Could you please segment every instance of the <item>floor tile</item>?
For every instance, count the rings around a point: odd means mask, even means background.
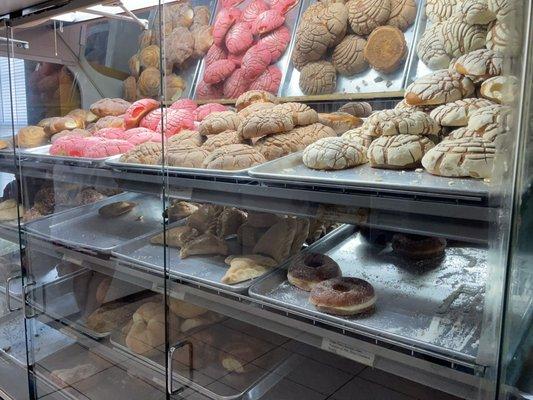
[[[321,400],[326,399],[327,396],[319,393],[296,383],[287,379],[283,379],[261,398],[261,400],[303,400],[301,399],[310,400]]]
[[[224,325],[238,332],[241,332],[259,339],[278,345],[280,345],[286,342],[291,339],[286,337],[262,328],[237,320],[233,318],[229,318],[223,322],[223,326]]]
[[[88,398],[76,390],[70,387],[67,387],[51,393],[43,397],[38,397],[39,399],[46,400],[63,400],[73,398],[80,400],[88,400]]]
[[[431,398],[433,400],[459,400],[459,398],[434,389],[387,372],[377,369],[367,368],[357,377],[376,383],[418,399],[423,400]]]
[[[356,377],[331,396],[331,400],[354,400],[358,399],[371,400],[413,400],[412,398],[404,394],[392,390],[369,381],[367,381]]]

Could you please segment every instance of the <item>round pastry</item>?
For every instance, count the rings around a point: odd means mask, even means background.
[[[345,76],[350,76],[362,72],[368,68],[368,64],[363,55],[363,51],[366,47],[367,41],[362,37],[355,35],[347,35],[335,48],[332,55],[332,61],[339,74]]]
[[[277,104],[278,100],[274,95],[268,92],[261,90],[251,90],[244,93],[238,97],[235,104],[238,112],[249,106],[255,103],[268,103]]]
[[[391,73],[399,68],[401,64],[406,57],[408,52],[407,45],[403,32],[397,28],[392,26],[383,26],[376,28],[369,36],[364,51],[364,59],[376,70],[385,73]]]
[[[336,69],[329,61],[319,61],[317,62],[313,62],[306,65],[302,68],[299,79],[299,85],[303,93],[309,95],[314,95],[329,94],[334,92],[336,87]]]
[[[186,88],[186,81],[182,77],[172,73],[173,74],[165,74],[163,82],[164,82],[164,95],[166,101],[175,101],[179,99],[182,95]]]
[[[209,136],[207,140],[203,143],[202,148],[210,152],[212,152],[221,147],[232,144],[245,144],[242,138],[236,131],[230,130],[225,131],[218,134]]]
[[[242,121],[238,114],[232,111],[223,111],[221,112],[216,112],[212,113],[205,118],[200,124],[198,129],[201,134],[206,136],[211,135],[215,135],[223,132],[229,130],[236,131]]]
[[[321,170],[337,170],[350,168],[367,162],[366,150],[367,149],[347,139],[340,137],[329,137],[320,139],[306,148],[303,153],[302,158],[304,165],[309,168]]]
[[[287,277],[289,282],[293,285],[305,291],[311,291],[316,284],[325,280],[341,277],[342,273],[338,264],[328,256],[320,253],[305,253],[296,258],[291,264],[288,269]]]
[[[131,103],[122,99],[118,98],[104,98],[97,101],[90,106],[90,111],[94,114],[99,117],[103,117],[111,115],[114,116],[123,115],[126,111],[131,105]],[[158,73],[157,79],[159,79],[159,75]]]
[[[253,112],[247,117],[243,119],[237,130],[244,139],[247,139],[286,132],[294,128],[294,125],[292,113],[285,109],[264,109]]]
[[[318,310],[329,314],[346,316],[369,312],[373,310],[376,301],[376,297],[373,286],[368,282],[359,278],[345,277],[339,277],[323,281],[315,285],[311,292],[309,300]]]
[[[417,7],[415,0],[391,0],[391,13],[387,25],[394,26],[403,31],[406,31],[408,27],[412,25],[416,19]]]
[[[209,169],[236,170],[247,168],[266,162],[266,160],[262,154],[252,147],[244,144],[231,144],[219,148],[207,156],[204,161],[202,167]]]
[[[152,97],[158,96],[160,91],[160,72],[157,68],[149,67],[144,70],[141,74],[137,83],[138,90],[141,96]],[[124,110],[123,114],[127,110]]]
[[[155,45],[149,45],[141,50],[139,54],[139,59],[140,63],[143,68],[153,67],[159,69],[160,61],[160,50],[159,46]]]
[[[43,128],[38,126],[28,126],[20,129],[15,137],[15,142],[18,147],[24,148],[28,148],[40,146],[46,144],[48,140],[48,137]]]
[[[184,145],[185,146],[177,145],[165,149],[165,159],[164,161],[167,166],[183,167],[188,168],[201,168],[203,163],[209,155],[209,152],[201,147]],[[163,164],[162,158],[159,159],[159,164]]]
[[[341,112],[347,113],[360,118],[367,117],[372,113],[372,106],[367,102],[359,101],[357,102],[350,102],[346,103],[337,110]]]
[[[358,35],[368,35],[379,26],[385,24],[389,18],[391,13],[391,0],[352,0],[347,3],[348,11],[348,21],[354,33]]]
[[[394,234],[392,241],[392,248],[396,253],[405,258],[416,260],[425,259],[429,259],[443,256],[446,246],[446,240],[442,238],[431,237],[409,234]]]

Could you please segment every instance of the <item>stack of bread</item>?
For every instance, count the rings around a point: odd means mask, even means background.
[[[186,219],[185,223],[170,229],[166,232],[166,245],[180,249],[180,257],[185,258],[198,255],[225,256],[225,263],[230,267],[222,279],[223,283],[234,284],[258,277],[298,252],[308,237],[310,224],[307,219],[286,216],[282,217],[267,213],[253,212],[245,212],[236,208],[211,205],[207,204],[196,206],[180,201],[175,207],[174,214],[179,210],[179,215]],[[242,251],[231,255],[227,240],[235,240],[235,235]],[[150,243],[158,245],[163,245],[163,232],[151,238]]]
[[[337,74],[344,76],[352,76],[363,72],[370,67],[383,74],[394,73],[404,62],[408,53],[408,48],[403,31],[407,30],[415,21],[417,10],[416,2],[412,0],[350,0],[346,2],[318,2],[311,5],[304,13],[297,31],[292,59],[295,68],[300,71],[299,85],[303,93],[309,95],[329,94],[336,91]]]
[[[210,9],[205,6],[192,7],[189,2],[181,2],[164,6],[161,31],[160,33],[159,28],[144,30],[139,37],[139,51],[129,59],[130,75],[124,82],[124,97],[131,102],[143,97],[158,98],[161,91],[160,73],[161,69],[160,60],[161,46],[164,46],[164,86],[162,91],[166,101],[175,101],[181,97],[186,88],[186,82],[177,72],[182,73],[190,68],[193,61],[203,57],[213,43],[213,35],[212,28],[209,24],[210,16]],[[157,15],[153,22],[154,27],[159,27],[159,19]],[[162,45],[160,41],[160,35],[162,39]]]
[[[426,16],[430,22],[418,44],[417,51],[418,57],[430,68],[435,70],[445,68],[456,58],[475,50],[484,48],[512,56],[517,55],[518,51],[519,35],[515,24],[517,13],[518,2],[514,0],[505,1],[491,0],[428,0],[426,6]]]

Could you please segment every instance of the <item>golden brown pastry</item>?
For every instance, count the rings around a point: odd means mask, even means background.
[[[24,212],[23,206],[19,204],[13,199],[8,199],[0,203],[0,221],[6,221],[17,220],[18,216],[23,216]]]
[[[175,144],[178,146],[195,146],[200,147],[204,143],[205,137],[197,131],[186,130],[182,130],[176,135],[171,136],[167,141],[167,145],[172,146]]]
[[[194,146],[181,145],[179,146],[166,147],[165,164],[168,166],[190,168],[201,168],[204,162],[210,154],[208,151],[200,147]],[[157,163],[162,164],[162,159]]]
[[[205,159],[202,165],[205,168],[210,169],[233,170],[238,170],[247,168],[266,162],[266,160],[262,154],[252,147],[244,144],[231,144],[217,149],[208,155]]]
[[[232,130],[228,130],[215,135],[210,135],[204,143],[203,142],[202,148],[210,152],[212,152],[219,148],[232,144],[247,144],[250,142],[243,139],[236,131]]]
[[[207,232],[216,233],[217,224],[220,215],[224,209],[222,206],[207,204],[202,204],[198,209],[198,210],[191,214],[187,220],[187,225],[196,228],[199,232],[203,233]]]
[[[211,233],[207,232],[195,238],[188,242],[181,248],[180,253],[180,258],[186,258],[193,255],[228,255],[228,247],[224,240],[218,237]]]
[[[17,147],[26,148],[41,146],[48,142],[48,136],[45,132],[43,128],[36,126],[27,126],[19,130],[15,137],[15,142]]]
[[[341,112],[335,112],[333,113],[319,113],[319,122],[324,125],[328,126],[334,130],[337,135],[342,134],[348,130],[356,128],[363,124],[363,120],[360,118],[347,113]]]
[[[116,116],[123,115],[126,111],[131,105],[131,103],[125,100],[118,98],[104,98],[90,105],[90,111],[94,114],[99,117],[104,117],[110,115]]]
[[[181,318],[185,318],[185,319],[198,317],[207,314],[208,310],[202,307],[197,306],[194,304],[185,301],[170,297],[168,302],[170,310],[176,315]]]
[[[63,117],[54,117],[50,119],[48,123],[44,128],[45,133],[49,136],[64,130],[71,130],[77,128],[83,128],[85,124],[77,119],[69,116]]]
[[[195,229],[185,225],[184,226],[180,226],[169,229],[166,233],[166,245],[170,247],[181,248],[187,243],[196,237],[199,236],[199,232]],[[163,245],[163,232],[155,236],[150,239],[150,244],[156,244]]]
[[[246,222],[240,226],[237,231],[237,238],[240,245],[244,248],[248,248],[252,249],[259,240],[266,232],[268,228],[261,228],[252,226]]]
[[[132,102],[136,101],[137,97],[137,82],[135,77],[131,76],[130,76],[123,81],[123,96],[125,100]]]
[[[157,164],[161,156],[162,150],[162,146],[160,143],[150,142],[145,142],[135,147],[135,148],[124,154],[120,158],[120,162],[138,164],[146,164],[150,165]]]
[[[219,216],[217,226],[216,233],[218,237],[224,238],[228,236],[237,234],[239,228],[246,220],[246,213],[236,208],[230,207],[225,209]]]
[[[137,85],[138,90],[140,95],[144,97],[154,97],[159,95],[160,91],[160,86],[161,80],[160,71],[156,68],[151,67],[144,70],[141,74],[138,80]]]
[[[230,266],[223,277],[221,282],[228,284],[234,284],[238,283],[261,276],[272,268],[277,266],[278,264],[275,260],[269,257],[256,254],[250,254],[252,255],[230,256],[225,259],[225,263]]]
[[[297,224],[295,219],[291,218],[285,218],[269,228],[267,232],[262,236],[254,247],[253,252],[255,254],[261,254],[272,258],[279,263],[286,259],[289,256],[294,238],[296,233]]]
[[[171,221],[176,221],[180,220],[189,216],[198,210],[198,206],[189,202],[183,201],[177,201],[167,208],[166,213],[167,218]]]
[[[149,45],[141,50],[139,54],[139,59],[141,67],[146,68],[151,67],[159,69],[160,61],[160,50],[159,46],[155,45]]]
[[[254,103],[266,103],[277,104],[278,100],[274,95],[266,91],[260,90],[251,90],[244,93],[238,97],[235,104],[237,111],[240,111]]]
[[[372,31],[367,41],[364,51],[364,59],[376,70],[385,73],[391,73],[398,69],[405,59],[408,51],[407,44],[403,32],[398,28],[391,26],[381,26]]]
[[[182,95],[186,88],[186,82],[182,77],[175,74],[165,74],[164,79],[163,78],[165,93],[164,91],[166,101],[175,101],[182,97]]]
[[[165,338],[165,314],[163,305],[161,303],[152,302],[143,304],[133,315],[133,322],[125,340],[127,346],[133,351],[138,354],[150,354],[155,348],[164,344]]]

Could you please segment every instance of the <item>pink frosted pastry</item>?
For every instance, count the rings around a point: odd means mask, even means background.
[[[242,60],[241,69],[243,70],[244,78],[250,81],[254,80],[257,77],[265,71],[271,62],[271,53],[269,49],[265,46],[259,44],[252,47],[247,51]]]
[[[169,108],[171,109],[182,110],[187,110],[191,112],[193,112],[198,106],[196,102],[190,99],[180,99],[173,103],[172,104]]]
[[[211,113],[216,112],[227,111],[226,107],[220,104],[216,103],[208,103],[198,107],[196,111],[195,109],[194,116],[196,121],[200,122]]]
[[[223,93],[225,98],[230,99],[236,98],[245,92],[248,88],[250,81],[244,77],[244,73],[242,68],[240,68],[235,70],[231,76],[224,82],[223,89]]]
[[[261,13],[256,19],[252,27],[253,34],[264,34],[268,32],[272,31],[279,27],[283,25],[285,21],[285,17],[280,11],[276,10],[268,10]]]
[[[208,84],[216,84],[223,81],[231,75],[236,68],[235,64],[229,60],[219,60],[214,62],[205,69],[204,76],[204,81]]]
[[[97,143],[89,144],[85,147],[81,153],[81,157],[94,158],[102,158],[124,153],[134,148],[133,144],[127,141],[118,139],[109,139],[102,143]]]
[[[147,114],[140,122],[139,126],[142,127],[155,131],[161,119],[161,108],[157,108]]]
[[[101,145],[106,142],[107,139],[100,137],[74,137],[65,137],[61,138],[54,142],[49,151],[50,155],[66,156],[81,157],[84,149],[89,146],[96,145]]]
[[[299,3],[299,0],[273,0],[271,4],[271,8],[274,10],[279,11],[280,13],[284,15],[293,8]]]
[[[129,106],[124,115],[124,124],[126,129],[137,127],[144,116],[148,114],[151,111],[159,107],[160,107],[160,103],[154,99],[144,98],[136,101]]]
[[[220,84],[214,85],[210,85],[204,82],[205,81],[200,81],[197,86],[196,93],[196,98],[204,100],[219,99],[223,97],[222,85]]]
[[[248,22],[237,22],[230,28],[226,35],[225,39],[225,43],[226,47],[230,53],[236,54],[243,53],[251,47],[253,43],[253,36],[251,26]]]
[[[236,68],[240,67],[242,63],[242,59],[243,59],[245,53],[237,54],[229,53],[227,59],[231,61],[235,64]]]
[[[213,62],[227,58],[227,54],[224,48],[221,47],[215,44],[213,44],[209,49],[204,59],[205,61],[205,65],[206,67],[212,64]]]
[[[213,28],[213,39],[215,44],[223,47],[226,35],[233,24],[239,19],[241,15],[241,10],[234,8],[225,8],[220,11],[215,21]]]
[[[242,0],[222,0],[221,2],[223,7],[226,8],[230,8],[238,5],[244,1]]]
[[[178,133],[183,129],[194,130],[194,119],[193,112],[186,110],[182,110],[166,109],[164,114],[163,121],[159,123],[156,129],[156,132],[163,132],[166,138],[170,137]]]
[[[121,128],[104,128],[97,131],[92,135],[95,137],[102,137],[108,139],[124,139],[124,134],[125,130]]]
[[[271,65],[249,85],[249,90],[262,90],[267,91],[273,94],[277,94],[281,83],[282,74],[279,68],[275,65]]]
[[[162,142],[162,135],[145,128],[136,128],[125,131],[123,140],[126,140],[134,145],[138,145],[147,142],[154,142],[158,143]]]
[[[281,57],[287,48],[290,41],[291,35],[289,30],[286,26],[282,26],[265,35],[259,40],[259,44],[263,44],[270,50],[271,54],[271,63],[277,62]]]
[[[248,23],[252,24],[261,13],[268,10],[269,6],[262,0],[254,0],[248,4],[245,8],[242,13],[241,20]]]

